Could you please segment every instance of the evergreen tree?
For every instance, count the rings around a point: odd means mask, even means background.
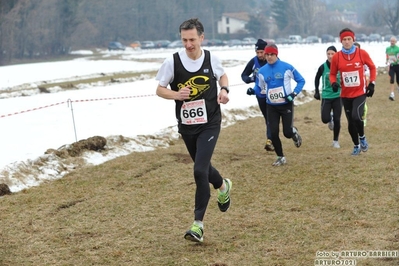
[[[277,26],[280,31],[282,31],[288,26],[289,22],[287,15],[287,10],[289,10],[289,1],[283,0],[272,0],[271,9],[272,13],[272,17],[275,19]]]
[[[250,18],[249,22],[246,24],[245,28],[249,31],[252,36],[257,36],[260,32],[262,28],[262,23],[260,19],[256,17],[251,15]]]
[[[56,32],[57,40],[54,44],[52,49],[54,53],[59,54],[64,54],[69,53],[69,42],[71,36],[73,32],[76,28],[78,24],[77,16],[80,3],[83,1],[81,0],[63,0],[58,2],[57,1],[57,5],[59,16],[59,22],[58,31]]]

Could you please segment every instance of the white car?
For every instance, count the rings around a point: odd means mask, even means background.
[[[145,41],[141,42],[141,49],[152,49],[156,47],[153,41]]]
[[[288,38],[291,44],[292,43],[303,43],[302,37],[299,35],[290,35]]]
[[[250,37],[246,37],[248,38],[243,38],[243,40],[241,42],[242,45],[255,45],[257,43],[257,39]]]

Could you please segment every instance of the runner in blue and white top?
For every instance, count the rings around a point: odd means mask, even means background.
[[[258,73],[258,84],[261,89],[266,91],[267,110],[269,126],[271,131],[271,137],[277,156],[277,160],[272,164],[275,166],[279,166],[285,164],[286,160],[284,156],[281,141],[279,135],[279,128],[280,118],[282,121],[283,129],[283,133],[286,138],[292,138],[296,147],[301,147],[302,139],[299,134],[297,128],[293,126],[294,105],[293,103],[294,99],[302,90],[306,81],[299,72],[291,65],[278,59],[278,47],[274,44],[266,45],[265,52],[265,56],[267,60],[267,64],[261,68]],[[291,85],[291,80],[293,80],[297,83],[294,89]]]

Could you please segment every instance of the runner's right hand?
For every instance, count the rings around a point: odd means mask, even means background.
[[[248,94],[246,95],[254,95],[255,93],[254,89],[252,88],[248,88],[246,93]]]
[[[315,91],[314,96],[314,97],[316,100],[320,100],[320,95],[319,91]]]
[[[339,86],[340,85],[336,82],[332,83],[332,89],[334,92],[338,92]]]

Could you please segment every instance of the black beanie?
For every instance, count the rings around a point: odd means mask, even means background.
[[[329,46],[326,51],[333,50],[331,51],[337,52],[337,50],[335,46]]]
[[[261,39],[258,39],[258,40],[255,45],[255,50],[265,50],[263,49],[267,46],[267,42]]]

